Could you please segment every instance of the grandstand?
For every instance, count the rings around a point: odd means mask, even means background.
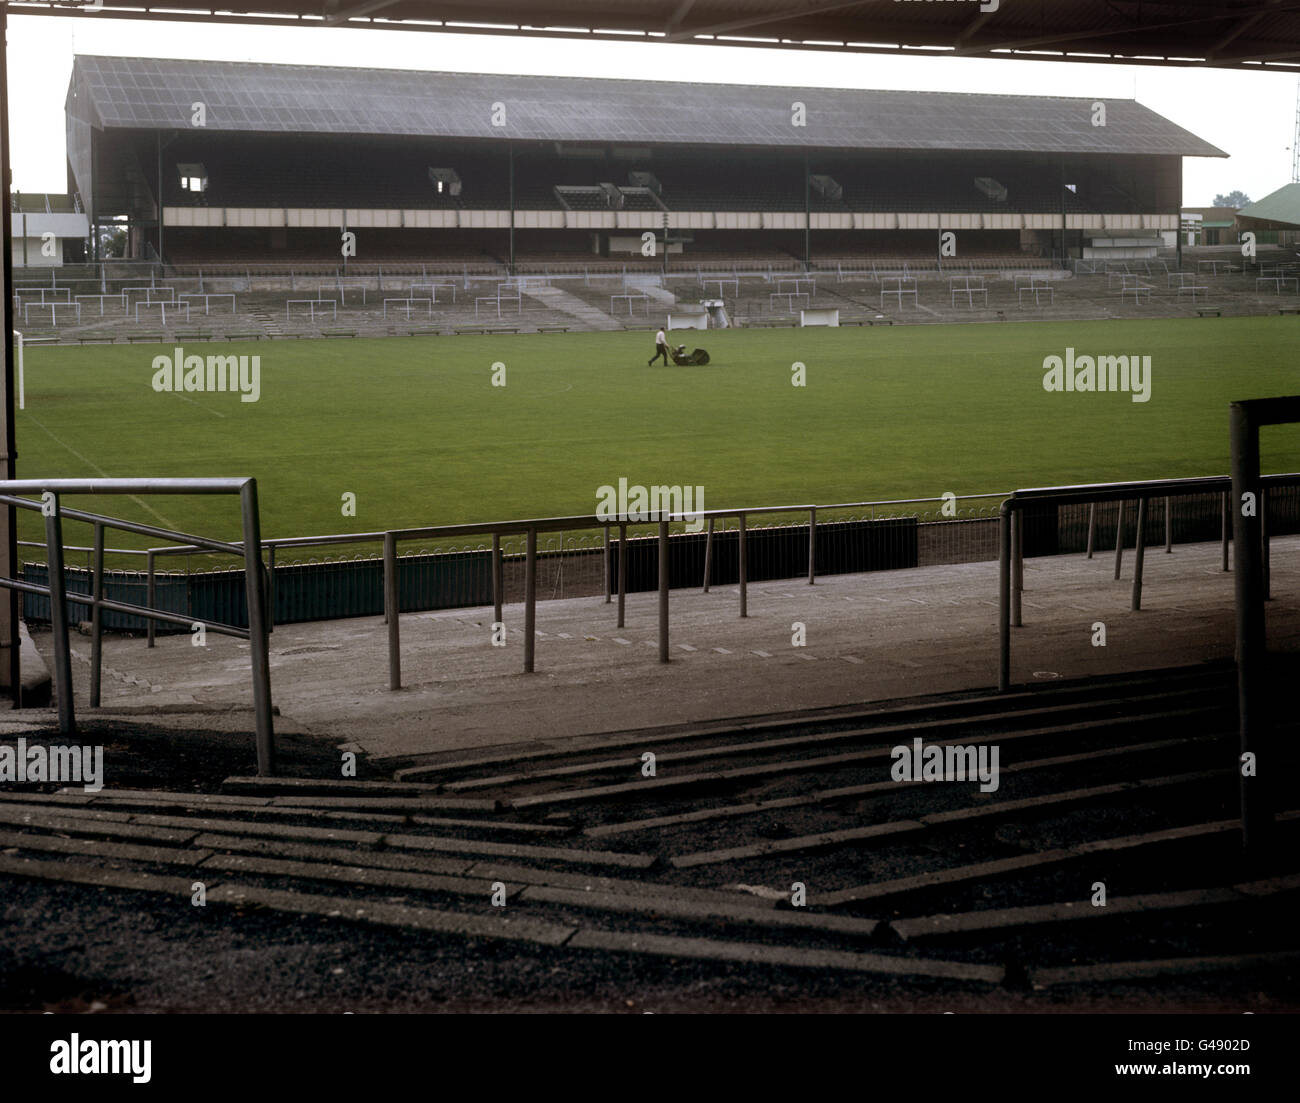
[[[1092,100],[1066,98],[812,89],[407,72],[82,56],[76,57],[67,102],[70,175],[94,225],[126,223],[131,256],[182,265],[299,261],[338,262],[342,228],[358,233],[357,262],[496,263],[512,274],[522,266],[599,259],[640,263],[643,232],[657,235],[655,266],[671,270],[711,261],[808,267],[832,258],[935,257],[939,230],[973,235],[958,257],[1036,258],[1078,256],[1091,238],[1125,234],[1153,238],[1179,226],[1182,157],[1223,153],[1132,100],[1110,103],[1106,126],[1092,126]]]
[[[653,317],[721,298],[728,322],[744,326],[798,325],[802,310],[837,311],[840,324],[1174,315],[1264,313],[1293,306],[1291,286],[1256,286],[1256,271],[1215,265],[1212,285],[1199,279],[1198,253],[1185,262],[1178,238],[1183,156],[1223,156],[1221,151],[1133,101],[1110,102],[1105,126],[1094,126],[1094,101],[1081,99],[520,77],[77,56],[67,99],[70,198],[92,226],[89,265],[63,267],[53,281],[85,309],[31,309],[23,323],[35,338],[68,341],[638,329]],[[126,228],[126,258],[106,261],[95,254],[103,227]],[[132,302],[130,287],[186,299],[173,309]],[[18,283],[44,282],[19,264]],[[1051,285],[1023,292],[1025,279]]]

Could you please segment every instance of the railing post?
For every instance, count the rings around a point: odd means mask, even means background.
[[[268,549],[267,588],[267,627],[268,633],[274,631],[275,615],[275,571],[276,547],[273,543]]]
[[[240,491],[248,612],[250,653],[253,680],[258,776],[270,777],[275,775],[275,753],[269,671],[269,633],[266,612],[266,595],[261,554],[260,520],[255,479],[248,479]]]
[[[92,629],[90,687],[90,708],[99,708],[101,701],[102,639],[102,616],[100,604],[103,594],[104,533],[102,524],[94,523],[94,543],[92,577],[92,596],[93,602],[91,619]]]
[[[537,534],[535,528],[528,528],[526,542],[525,613],[525,652],[524,673],[534,673],[535,657],[536,574],[536,542]]]
[[[1138,503],[1135,549],[1134,575],[1131,600],[1131,611],[1140,611],[1143,576],[1145,541],[1145,526],[1148,500],[1145,496],[1139,498]]]
[[[1262,581],[1264,601],[1271,600],[1271,578],[1270,545],[1268,518],[1268,487],[1261,484],[1259,494],[1259,505]]]
[[[669,521],[661,519],[659,523],[658,554],[658,588],[659,656],[660,662],[666,663],[670,661],[669,648]]]
[[[494,624],[503,624],[502,608],[503,600],[503,564],[501,552],[500,533],[494,531],[492,539],[491,565],[494,612]]]
[[[1230,570],[1229,561],[1229,545],[1232,528],[1232,523],[1228,493],[1224,493],[1222,497],[1222,532],[1221,536],[1222,546],[1222,571],[1226,572]]]
[[[1021,510],[1012,514],[1012,541],[1011,545],[1012,557],[1011,610],[1013,627],[1023,627],[1022,614],[1023,571],[1023,531],[1025,519]]]
[[[810,511],[808,554],[808,585],[815,585],[815,559],[817,512],[814,506]]]
[[[60,734],[71,734],[75,733],[75,722],[69,639],[61,522],[61,504],[58,496],[53,494],[53,509],[45,518],[53,648],[55,663],[55,683]]]
[[[1246,756],[1263,757],[1278,737],[1270,728],[1269,696],[1260,535],[1258,528],[1260,484],[1259,430],[1243,405],[1233,403],[1230,409],[1232,527],[1235,546],[1234,581],[1240,749],[1242,759],[1238,762],[1243,845],[1248,854],[1259,854],[1269,843],[1274,830],[1272,796],[1278,789],[1267,761],[1258,762],[1255,769],[1247,771],[1241,766]],[[1243,512],[1244,497],[1247,493],[1256,495],[1256,512],[1248,517]]]
[[[603,529],[603,559],[604,603],[609,604],[612,598],[611,557],[610,546],[611,542],[610,533],[610,527],[607,523]]]
[[[617,627],[622,629],[625,625],[625,600],[627,588],[627,524],[620,524],[619,529],[618,597],[618,608]]]
[[[151,548],[147,553],[147,594],[146,603],[150,609],[156,609],[156,587],[155,552]],[[147,647],[152,649],[155,645],[155,620],[149,617],[147,624]]]
[[[1126,510],[1126,501],[1120,499],[1118,507],[1115,553],[1114,580],[1119,580],[1121,576],[1125,516]]]
[[[745,513],[739,513],[739,584],[740,614],[741,618],[747,618],[747,545],[746,534],[747,530],[746,517]]]
[[[1096,503],[1094,502],[1089,504],[1087,539],[1087,550],[1086,559],[1092,559],[1094,555],[1094,551],[1096,528]]]
[[[1165,550],[1166,554],[1172,554],[1172,532],[1173,534],[1171,503],[1172,499],[1167,496],[1164,500],[1165,534]]]
[[[1014,513],[1011,502],[1005,502],[1002,508],[999,520],[999,679],[998,684],[999,692],[1006,693],[1010,687],[1011,611],[1011,562],[1012,520]]]
[[[707,529],[703,577],[703,593],[708,593],[710,589],[710,582],[713,548],[713,541],[715,520],[709,517]]]
[[[387,635],[390,691],[401,689],[401,677],[398,566],[395,532],[387,531],[384,535],[384,556],[383,579],[385,616],[387,625]]]

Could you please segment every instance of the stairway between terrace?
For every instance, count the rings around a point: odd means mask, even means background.
[[[549,286],[528,286],[522,289],[522,293],[536,300],[549,309],[561,312],[581,322],[584,329],[608,331],[623,329],[622,324],[608,314],[572,295],[557,288]]]

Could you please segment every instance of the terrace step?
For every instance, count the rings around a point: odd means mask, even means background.
[[[587,954],[710,962],[729,969],[807,969],[844,975],[943,979],[966,987],[1104,985],[1149,976],[1286,964],[1300,954],[1291,926],[1272,922],[1246,956],[1224,953],[1224,938],[1249,937],[1254,923],[1300,892],[1294,845],[1300,812],[1280,815],[1279,853],[1246,875],[1240,872],[1230,772],[1237,756],[1215,699],[1232,700],[1227,665],[1077,681],[1004,696],[964,694],[869,709],[859,707],[585,737],[524,752],[530,774],[498,751],[446,754],[441,765],[418,768],[432,781],[230,777],[220,793],[116,790],[0,794],[0,875],[152,893],[185,908],[195,879],[206,884],[208,904],[365,923],[456,938],[500,940]],[[934,744],[1003,745],[1000,794],[890,778],[890,746],[915,738]],[[657,777],[571,790],[640,761],[631,754],[649,742],[661,750]],[[1080,869],[1115,884],[1110,913],[1080,903]],[[556,821],[526,812],[571,803],[581,811]],[[627,835],[628,849],[600,849],[604,836]],[[640,821],[617,802],[634,793]]]
[[[525,286],[520,293],[537,301],[548,309],[559,312],[575,319],[584,329],[606,331],[619,330],[623,328],[621,323],[610,315],[585,302],[577,297],[552,286]]]

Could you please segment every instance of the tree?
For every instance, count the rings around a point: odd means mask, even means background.
[[[125,256],[127,236],[125,228],[100,228],[100,256],[106,259],[120,258]]]
[[[1250,204],[1251,200],[1246,194],[1239,190],[1235,190],[1225,195],[1216,195],[1212,206],[1231,208],[1239,210]]]

